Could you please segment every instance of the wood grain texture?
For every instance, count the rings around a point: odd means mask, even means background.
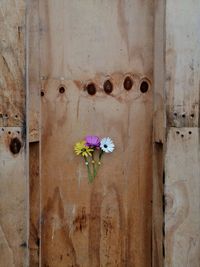
[[[21,0],[17,1],[11,0],[6,1],[4,0],[0,2],[0,21],[1,25],[0,34],[0,126],[22,126],[24,122],[25,116],[25,1]]]
[[[42,88],[44,95],[42,99],[42,150],[41,165],[42,221],[41,260],[43,266],[79,266],[83,267],[92,266],[151,266],[152,187],[152,141],[153,113],[152,95],[153,57],[153,1],[87,1],[82,2],[68,1],[40,1],[41,37],[41,73],[44,77]],[[116,150],[113,154],[104,156],[103,164],[98,176],[92,185],[88,184],[85,166],[81,159],[73,155],[73,146],[76,141],[83,138],[88,133],[103,136],[112,136],[117,146]],[[106,95],[103,89],[103,83],[108,76],[112,82],[115,89],[111,95]],[[91,97],[83,87],[89,80],[96,84],[97,93]],[[133,88],[129,92],[123,89],[123,83],[128,72],[134,82]],[[140,83],[146,76],[151,87],[146,94],[140,93]],[[64,93],[59,92],[60,85],[66,89]]]
[[[4,267],[27,266],[27,259],[28,255],[27,244],[27,196],[27,185],[25,165],[25,145],[22,136],[22,129],[18,127],[8,127],[0,129],[0,179],[1,183],[0,190],[0,258],[0,266]],[[11,150],[16,153],[14,155]]]
[[[40,182],[39,177],[40,179],[39,173],[40,169],[39,164],[39,142],[31,142],[29,145],[29,167],[30,195],[30,212],[29,243],[29,266],[31,267],[35,267],[39,266],[39,260],[40,240],[40,187]]]
[[[200,48],[199,17],[195,11],[200,9],[200,4],[199,0],[187,1],[189,0],[178,0],[174,6],[174,0],[167,0],[166,3],[166,86],[167,108],[168,126],[185,127],[199,126],[199,94],[200,72]]]
[[[28,68],[29,76],[28,74],[29,80],[29,107],[28,105],[29,111],[29,142],[35,142],[39,141],[39,134],[40,112],[40,86],[41,88],[40,79],[40,52],[39,48],[40,42],[40,29],[39,6],[39,0],[29,0],[28,17],[28,24],[27,26],[29,34],[29,62]]]
[[[166,183],[166,205],[165,228],[165,266],[190,266],[195,267],[200,265],[200,260],[199,255],[200,249],[199,224],[200,220],[199,197],[199,179],[200,175],[199,170],[199,97],[200,71],[200,51],[199,18],[195,12],[200,9],[200,3],[198,0],[190,1],[177,1],[175,6],[174,1],[166,0],[166,84],[167,116],[168,133],[167,140],[167,151],[165,163]]]
[[[26,146],[25,142],[26,138],[25,121],[25,93],[26,91],[25,82],[25,13],[26,5],[24,0],[15,1],[11,0],[6,1],[2,0],[0,3],[0,90],[0,179],[1,183],[0,188],[0,266],[7,267],[19,267],[28,265],[28,196],[27,189]]]
[[[181,266],[196,267],[200,266],[200,238],[199,234],[200,230],[200,207],[199,203],[200,195],[200,183],[199,185],[200,169],[199,164],[200,160],[199,139],[199,128],[182,128],[178,130],[177,128],[169,128],[166,158],[166,187],[165,191],[166,197],[166,205],[165,228],[166,235],[165,242],[166,257],[165,262],[165,266],[169,267],[172,266],[183,267]]]

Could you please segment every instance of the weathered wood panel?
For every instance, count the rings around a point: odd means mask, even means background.
[[[183,128],[179,129],[175,128],[170,128],[168,136],[166,159],[166,187],[165,191],[166,197],[166,205],[165,228],[166,233],[165,244],[166,255],[165,266],[175,266],[180,267],[185,266],[196,267],[200,266],[200,217],[200,206],[199,202],[200,196],[200,186],[199,182],[200,174],[200,168],[199,164],[200,160],[199,139],[199,128]]]
[[[0,21],[1,25],[0,34],[0,91],[1,89],[0,98],[0,126],[22,126],[24,122],[25,116],[25,1],[23,0],[16,1],[12,0],[6,1],[0,1]]]
[[[199,92],[200,70],[200,45],[199,23],[200,25],[199,17],[195,11],[200,10],[200,0],[195,0],[191,1],[185,0],[178,0],[175,5],[173,0],[167,0],[166,3],[166,86],[167,108],[168,126],[184,127],[199,126]]]
[[[29,39],[28,43],[29,45],[28,66],[29,88],[29,108],[28,106],[29,112],[29,142],[34,142],[39,141],[39,133],[40,111],[40,85],[41,87],[40,80],[40,52],[39,48],[40,42],[40,29],[39,6],[39,0],[30,0],[29,3],[29,7],[27,12],[28,16],[28,24],[27,26],[29,34]]]
[[[27,185],[25,163],[25,146],[22,135],[22,131],[20,127],[8,127],[0,129],[0,179],[1,183],[0,190],[0,258],[0,266],[4,267],[25,266],[27,265],[27,252],[28,254],[27,245],[27,221],[28,217],[26,191],[27,193]]]
[[[44,76],[42,91],[42,147],[41,167],[42,219],[41,262],[45,266],[151,266],[152,180],[152,148],[153,106],[152,102],[153,50],[153,1],[88,1],[40,1],[41,39],[41,76]],[[88,184],[85,167],[82,161],[73,154],[73,147],[74,143],[89,133],[112,137],[117,145],[116,151],[111,155],[105,156],[103,164],[98,176],[92,185]],[[103,89],[103,83],[108,76],[112,82],[114,89],[111,95],[107,95]],[[95,82],[97,93],[91,97],[83,87],[89,81]],[[134,84],[130,91],[126,91],[122,86],[127,72],[133,80]],[[140,92],[140,84],[145,76],[150,87],[146,93]],[[64,93],[59,91],[59,87],[65,87]]]
[[[26,90],[25,85],[25,12],[26,6],[24,0],[16,1],[12,0],[0,1],[0,93],[0,184],[0,266],[10,267],[13,266],[28,266],[28,210],[27,179],[26,156],[26,147],[25,142],[26,138],[25,121],[25,94]]]
[[[199,233],[200,216],[199,199],[199,179],[200,175],[199,170],[199,97],[200,71],[200,52],[199,17],[196,12],[200,7],[200,3],[198,0],[190,1],[176,1],[176,5],[173,0],[166,0],[166,86],[167,108],[167,122],[168,128],[166,165],[165,163],[166,181],[166,208],[167,208],[165,220],[165,266],[200,266],[200,248],[199,244],[200,240]]]

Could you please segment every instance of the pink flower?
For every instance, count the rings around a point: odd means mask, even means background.
[[[92,147],[95,148],[93,147],[99,148],[100,146],[100,141],[99,137],[95,136],[86,136],[85,141],[86,139],[86,144],[88,147]]]

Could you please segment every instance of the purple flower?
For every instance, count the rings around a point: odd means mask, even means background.
[[[95,136],[86,136],[85,141],[86,139],[86,144],[88,147],[92,147],[95,148],[93,147],[99,148],[100,146],[100,141],[99,137]]]

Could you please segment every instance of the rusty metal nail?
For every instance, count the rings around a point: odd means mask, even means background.
[[[133,81],[131,77],[129,76],[127,76],[124,81],[123,85],[125,90],[129,91],[132,87],[133,85]]]
[[[113,89],[113,85],[110,80],[106,80],[104,83],[103,87],[105,92],[105,93],[109,94],[112,93]]]

